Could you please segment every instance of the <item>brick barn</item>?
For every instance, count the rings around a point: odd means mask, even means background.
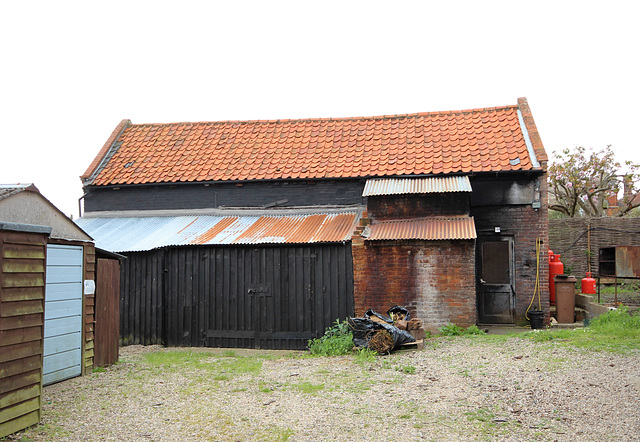
[[[432,331],[451,322],[463,327],[475,324],[512,324],[523,321],[538,278],[542,305],[548,318],[547,270],[536,256],[546,256],[548,237],[546,169],[547,157],[526,100],[521,97],[516,105],[456,111],[354,118],[157,124],[135,124],[123,119],[82,177],[85,214],[77,223],[95,239],[98,247],[129,256],[123,265],[121,336],[131,336],[130,342],[283,348],[300,348],[308,338],[317,336],[332,322],[347,315],[360,315],[369,308],[383,312],[392,305],[404,305]]]

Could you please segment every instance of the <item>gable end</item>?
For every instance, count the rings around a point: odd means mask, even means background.
[[[98,154],[83,175],[80,177],[84,185],[91,185],[100,172],[108,163],[113,155],[118,149],[122,143],[117,141],[126,128],[131,125],[131,120],[127,119],[123,119],[114,130]]]

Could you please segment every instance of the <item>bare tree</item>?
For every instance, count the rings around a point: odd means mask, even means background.
[[[628,161],[624,163],[624,173],[620,163],[616,161],[610,145],[599,151],[587,152],[584,147],[578,147],[573,150],[565,149],[560,154],[553,152],[557,159],[549,168],[550,209],[560,212],[569,217],[590,216],[596,217],[605,216],[625,216],[630,214],[633,209],[640,206],[640,165]],[[609,201],[615,195],[617,207],[612,210],[608,207]],[[616,198],[622,189],[622,200]]]

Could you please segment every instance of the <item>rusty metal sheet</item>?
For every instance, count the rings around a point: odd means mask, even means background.
[[[367,180],[363,193],[364,197],[371,196],[395,195],[412,194],[443,193],[458,192],[471,192],[472,190],[468,176],[448,176],[446,177],[414,178],[401,178],[371,179]]]
[[[380,240],[464,240],[477,238],[477,235],[473,217],[452,217],[448,218],[438,217],[407,220],[387,221],[371,224],[369,227],[369,236],[365,239],[369,241]]]
[[[616,276],[621,277],[636,278],[640,278],[640,246],[617,246],[615,254],[616,264]]]
[[[95,239],[97,247],[113,252],[144,251],[168,246],[197,245],[261,244],[328,243],[349,241],[360,214],[359,210],[351,209],[329,213],[304,213],[280,215],[263,214],[251,215],[231,215],[225,216],[209,215],[129,217],[124,216],[80,218],[75,222],[89,233]]]
[[[354,212],[346,214],[319,214],[292,216],[263,216],[234,240],[233,244],[285,243],[307,243],[330,242],[340,242],[349,240],[355,227],[356,217]]]

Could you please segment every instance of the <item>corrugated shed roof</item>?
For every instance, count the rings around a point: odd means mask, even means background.
[[[367,180],[364,189],[362,197],[372,196],[414,194],[441,193],[458,192],[471,192],[472,190],[468,176],[448,176],[446,177],[412,178],[401,178],[371,179]]]
[[[94,217],[77,219],[76,223],[94,237],[97,247],[114,252],[143,251],[169,246],[201,245],[260,244],[296,244],[338,242],[349,241],[360,214],[359,210],[349,210],[336,213],[322,213],[286,215],[209,215],[130,217]]]
[[[370,241],[383,240],[464,240],[477,238],[473,217],[468,217],[452,217],[448,218],[440,217],[435,217],[406,220],[385,221],[373,223],[369,226],[369,231],[366,240]]]
[[[453,111],[370,117],[327,119],[210,122],[158,124],[136,124],[123,120],[84,174],[85,184],[98,185],[287,179],[310,179],[429,175],[456,173],[513,171],[539,169],[536,156],[544,156],[544,149],[529,149],[528,133],[522,126],[520,115],[523,102],[518,105]]]

